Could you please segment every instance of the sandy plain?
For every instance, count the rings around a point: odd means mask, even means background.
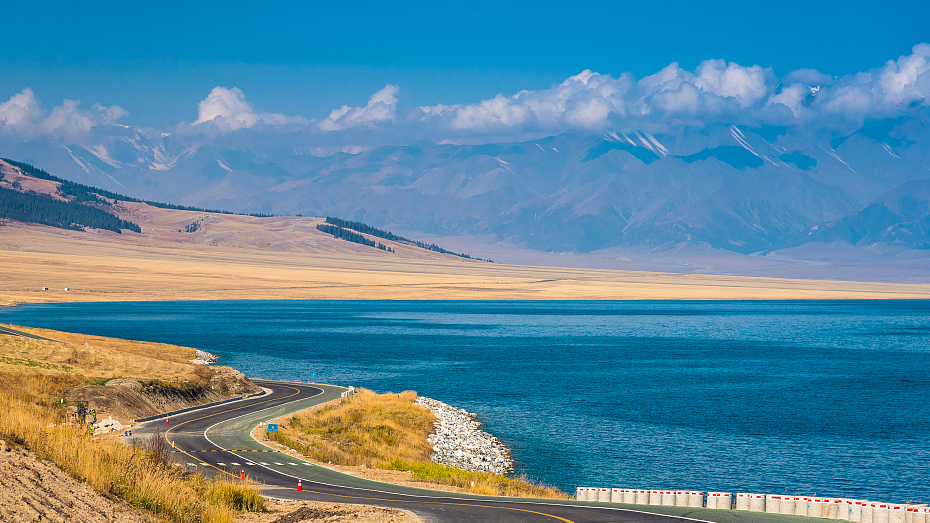
[[[123,235],[101,230],[75,231],[9,221],[0,223],[0,305],[45,302],[195,300],[336,299],[444,300],[451,299],[484,300],[766,299],[851,299],[930,298],[930,285],[782,279],[505,265],[459,258],[373,237],[395,249],[393,253],[337,239],[314,228],[323,218],[295,217],[256,217],[161,209],[142,204],[119,202],[109,208],[144,228],[141,234],[124,231]],[[199,226],[194,233],[178,232],[194,222]]]

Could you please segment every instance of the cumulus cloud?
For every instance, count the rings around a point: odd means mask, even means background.
[[[79,139],[98,126],[110,125],[128,114],[123,108],[114,105],[106,107],[96,103],[90,110],[80,110],[80,102],[75,100],[64,100],[62,104],[53,108],[47,117],[31,88],[27,88],[13,96],[6,102],[0,103],[0,128],[3,132],[23,138],[33,138],[44,135],[69,141]]]
[[[47,134],[61,133],[75,138],[90,131],[94,126],[111,124],[129,113],[117,106],[105,107],[99,104],[95,104],[90,111],[79,110],[79,101],[65,100],[62,105],[55,107],[47,118],[41,124],[43,131]]]
[[[536,132],[561,132],[574,129],[647,128],[659,129],[685,125],[700,126],[715,122],[790,125],[854,125],[866,119],[893,115],[914,104],[926,106],[930,97],[930,45],[921,44],[914,47],[912,53],[873,70],[838,79],[812,69],[793,71],[779,79],[771,68],[745,66],[721,60],[705,60],[693,71],[686,71],[675,62],[654,74],[638,80],[625,73],[616,78],[586,70],[549,89],[534,91],[522,91],[510,96],[500,94],[493,98],[470,104],[419,107],[418,120],[454,135]]]
[[[696,76],[688,81],[704,91],[726,98],[735,98],[742,107],[749,107],[766,96],[768,89],[765,81],[773,76],[771,69],[764,69],[759,66],[744,67],[732,62],[727,64],[722,60],[709,60],[701,63],[696,72]]]
[[[925,101],[927,94],[930,94],[930,44],[921,44],[913,47],[913,54],[901,58],[897,61],[889,61],[880,71],[877,76],[877,81],[882,91],[886,104],[909,104],[915,101]]]
[[[604,125],[611,115],[624,115],[628,109],[624,96],[629,90],[633,80],[628,74],[615,78],[585,70],[548,90],[534,91],[525,90],[511,96],[500,94],[491,99],[472,104],[441,105],[418,108],[420,121],[441,120],[454,132],[464,132],[491,133],[524,128],[544,129],[561,127],[596,128]]]
[[[767,101],[767,106],[773,106],[780,105],[790,110],[793,116],[798,119],[805,119],[808,115],[807,103],[814,93],[819,91],[819,86],[815,87],[811,87],[803,84],[794,84],[785,87],[778,93],[773,94]]]
[[[253,105],[246,100],[244,92],[237,87],[229,88],[218,86],[211,90],[207,98],[198,103],[198,118],[192,125],[196,126],[210,122],[217,126],[221,131],[231,131],[243,128],[250,128],[259,123],[270,125],[301,124],[307,123],[307,119],[300,117],[289,117],[282,114],[258,112],[254,109]]]
[[[28,88],[13,96],[6,102],[0,104],[0,120],[3,124],[3,129],[8,131],[23,132],[35,125],[35,123],[41,116],[42,110],[32,90]]]
[[[758,66],[746,67],[718,60],[704,62],[692,73],[672,64],[655,74],[637,81],[628,73],[615,77],[586,70],[547,90],[523,91],[511,96],[498,95],[494,98],[471,104],[421,107],[421,120],[447,119],[449,131],[463,133],[501,133],[507,130],[553,132],[574,129],[596,130],[612,125],[641,125],[646,121],[662,121],[672,118],[710,116],[718,116],[757,106],[765,97],[774,81],[773,71]]]
[[[325,131],[338,131],[361,126],[370,127],[382,122],[395,120],[398,101],[397,97],[398,87],[390,84],[373,94],[365,107],[352,107],[345,105],[332,111],[329,116],[318,124],[319,128]]]
[[[810,110],[806,112],[806,120],[813,121],[839,116],[854,124],[869,118],[878,118],[894,116],[899,114],[908,107],[915,105],[927,107],[930,100],[930,45],[921,43],[912,48],[912,54],[901,57],[897,60],[890,60],[882,67],[837,79],[828,85],[811,90]]]
[[[918,44],[909,54],[862,73],[837,78],[813,69],[796,70],[779,77],[772,69],[756,65],[746,66],[722,60],[706,60],[690,71],[674,62],[654,74],[638,79],[626,72],[616,76],[585,70],[547,89],[503,93],[474,103],[415,106],[401,104],[399,86],[387,84],[361,106],[344,105],[318,120],[258,111],[241,89],[217,86],[198,105],[198,117],[195,122],[178,124],[175,131],[227,135],[229,139],[257,139],[264,134],[269,141],[293,130],[295,143],[334,147],[420,140],[472,142],[515,139],[580,130],[585,132],[618,131],[674,132],[685,127],[700,127],[718,124],[768,124],[814,128],[839,128],[847,130],[871,118],[894,117],[915,106],[930,106],[930,44]],[[66,100],[50,111],[44,111],[31,89],[26,89],[0,104],[0,134],[30,137],[44,135],[73,140],[96,127],[112,123],[126,114],[119,106],[81,109],[77,101]],[[252,128],[252,133],[235,133]]]

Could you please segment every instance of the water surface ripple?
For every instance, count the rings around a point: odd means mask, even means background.
[[[519,471],[567,490],[577,485],[816,494],[898,501],[930,499],[930,301],[679,302],[217,301],[30,305],[0,310],[0,322],[192,346],[218,354],[222,362],[253,376],[357,385],[380,391],[414,391],[478,413],[486,428],[511,446]]]

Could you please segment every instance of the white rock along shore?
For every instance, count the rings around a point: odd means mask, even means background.
[[[432,461],[444,465],[460,468],[467,471],[490,472],[501,474],[512,472],[514,463],[509,451],[499,439],[479,428],[481,424],[475,420],[477,415],[433,399],[419,396],[414,403],[430,410],[440,420],[434,423],[435,433],[428,437],[428,441],[433,447],[434,452],[431,456]]]
[[[216,363],[219,359],[219,357],[215,355],[205,351],[198,349],[196,351],[197,357],[189,362],[199,365],[210,365]]]

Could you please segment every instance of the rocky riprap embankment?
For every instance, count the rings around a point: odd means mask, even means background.
[[[216,363],[219,359],[219,357],[208,352],[202,350],[196,349],[197,356],[194,360],[190,360],[191,363],[199,365],[210,365]]]
[[[430,410],[440,420],[434,423],[435,433],[427,437],[434,451],[430,458],[437,463],[470,471],[501,473],[513,472],[513,460],[510,456],[510,452],[498,438],[479,429],[480,423],[474,420],[477,415],[430,398],[418,397],[414,403]]]

